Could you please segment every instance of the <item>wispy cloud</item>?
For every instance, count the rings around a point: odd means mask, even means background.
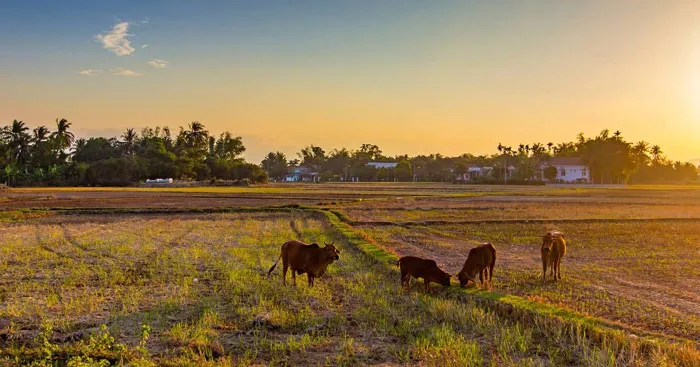
[[[145,44],[140,47],[142,48],[146,48],[150,46],[149,44]]]
[[[80,70],[79,74],[87,76],[94,76],[102,72],[102,70],[90,69]]]
[[[156,68],[166,68],[169,66],[169,62],[164,60],[158,59],[153,59],[149,61],[148,60],[148,64]]]
[[[122,22],[114,25],[112,29],[102,34],[96,35],[95,38],[100,41],[103,47],[108,50],[119,56],[131,55],[136,50],[131,45],[129,40],[126,38],[130,35],[128,33],[129,22]]]
[[[139,76],[143,74],[141,74],[132,70],[127,69],[122,67],[117,67],[119,68],[109,69],[112,74],[112,75],[119,76]]]

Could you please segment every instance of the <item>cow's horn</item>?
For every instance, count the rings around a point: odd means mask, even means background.
[[[332,245],[334,245],[334,241],[333,240],[330,244],[325,242],[324,240],[324,244],[327,246]]]

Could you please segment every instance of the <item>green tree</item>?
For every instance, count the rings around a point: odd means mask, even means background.
[[[239,159],[241,155],[246,149],[242,141],[242,137],[239,136],[235,137],[229,132],[226,132],[221,134],[215,142],[214,147],[214,156],[221,159],[232,160]]]
[[[50,134],[49,130],[44,126],[39,126],[33,130],[33,135],[31,139],[32,144],[29,152],[31,157],[30,165],[36,169],[40,168],[43,169],[47,168],[53,164],[53,158],[50,139],[49,141]],[[43,178],[43,171],[37,175]]]
[[[31,141],[31,137],[28,133],[29,129],[23,121],[13,120],[12,124],[8,127],[4,128],[2,133],[3,139],[7,145],[6,153],[7,155],[7,163],[16,167],[20,167],[26,162],[29,157],[29,146]]]
[[[320,170],[325,162],[326,160],[325,152],[322,148],[318,146],[311,145],[302,149],[300,153],[297,154],[301,160],[301,164],[307,166],[314,168],[316,170]]]
[[[64,118],[57,119],[56,120],[56,130],[51,134],[51,138],[53,142],[55,151],[55,155],[60,163],[64,163],[68,155],[66,151],[68,149],[71,147],[75,139],[74,133],[70,132],[70,128],[72,124]]]
[[[265,157],[261,163],[262,168],[268,173],[269,177],[271,177],[279,180],[283,180],[288,173],[288,164],[287,159],[284,153],[277,151],[279,152],[271,152]]]
[[[136,143],[138,138],[137,134],[133,128],[128,128],[122,135],[122,141],[123,139],[122,146],[124,155],[130,156],[134,155]]]
[[[553,166],[547,166],[544,170],[543,172],[544,178],[553,183],[556,179],[558,172],[557,168]]]
[[[395,176],[398,181],[408,182],[413,180],[413,175],[410,162],[407,160],[402,160],[398,162],[398,163],[395,169]]]

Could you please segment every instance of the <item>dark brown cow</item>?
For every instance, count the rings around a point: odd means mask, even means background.
[[[543,282],[546,281],[546,274],[547,268],[549,265],[551,274],[554,280],[561,279],[561,274],[560,265],[562,257],[566,254],[566,242],[564,238],[564,234],[558,231],[551,231],[542,236],[543,242],[541,248],[541,253],[543,269]]]
[[[283,284],[286,285],[286,274],[288,269],[291,268],[293,285],[296,285],[296,275],[299,274],[307,273],[309,286],[313,286],[315,278],[323,276],[326,272],[327,266],[335,260],[339,260],[339,251],[334,247],[334,243],[328,244],[322,248],[316,243],[308,244],[299,241],[293,240],[284,243],[281,248],[281,255],[272,267],[268,270],[268,277],[275,268],[281,258],[283,263]]]
[[[478,272],[479,275],[479,279],[482,286],[485,278],[489,281],[491,281],[493,275],[493,271],[496,259],[496,248],[490,243],[486,243],[471,249],[462,269],[457,276],[460,282],[460,287],[465,287],[470,279],[475,284],[475,277]]]
[[[446,286],[450,286],[450,278],[451,276],[439,268],[434,260],[424,259],[411,256],[407,256],[400,258],[397,262],[397,266],[400,266],[402,287],[406,287],[410,291],[410,284],[411,276],[417,279],[422,278],[425,286],[425,290],[429,291],[429,283],[434,282]]]

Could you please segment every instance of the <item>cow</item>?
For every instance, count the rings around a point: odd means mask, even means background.
[[[399,259],[396,265],[400,267],[401,277],[400,279],[402,287],[406,287],[410,291],[410,284],[411,276],[417,279],[422,277],[425,287],[425,292],[429,291],[429,283],[434,282],[446,286],[450,286],[450,281],[451,275],[445,272],[439,268],[434,260],[420,258],[412,256],[406,256]]]
[[[566,253],[566,242],[563,233],[558,231],[550,231],[541,237],[543,240],[541,248],[541,252],[543,271],[542,281],[546,282],[546,274],[547,268],[549,265],[551,274],[554,280],[562,279],[560,267],[561,260]]]
[[[291,268],[293,285],[296,286],[296,275],[307,274],[309,287],[313,287],[314,279],[324,275],[328,266],[334,261],[339,259],[339,255],[340,251],[334,246],[334,242],[329,244],[324,242],[325,247],[321,248],[317,243],[307,244],[300,241],[292,240],[284,243],[281,248],[281,252],[280,256],[272,267],[268,270],[268,279],[281,258],[283,263],[283,284],[286,285],[286,278],[287,270]]]
[[[478,272],[479,278],[481,285],[483,285],[485,277],[487,281],[491,281],[493,275],[493,271],[496,259],[496,249],[490,242],[471,249],[461,271],[457,275],[461,287],[466,287],[470,279],[475,284],[475,277]]]

